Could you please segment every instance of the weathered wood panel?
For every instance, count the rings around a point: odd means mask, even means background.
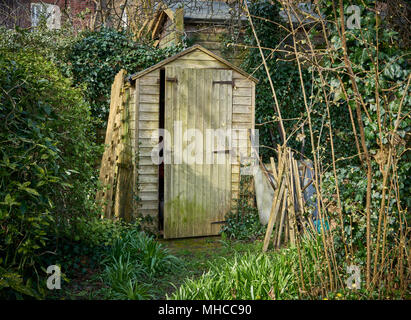
[[[100,170],[99,180],[102,184],[104,189],[97,192],[96,198],[96,202],[100,204],[103,210],[102,215],[103,217],[110,218],[114,217],[114,200],[116,187],[117,169],[117,160],[119,144],[119,130],[121,121],[121,106],[123,102],[123,81],[125,74],[125,70],[121,70],[115,77],[114,81],[111,87],[110,108],[109,116],[107,126],[105,141],[106,148],[103,155]]]
[[[228,67],[227,66],[220,62],[216,60],[194,60],[196,59],[189,60],[185,60],[179,59],[170,63],[169,66],[185,68],[216,68],[225,69]]]
[[[153,149],[158,143],[159,114],[160,78],[159,70],[155,70],[139,78],[139,89],[140,93],[139,97],[138,116],[138,131],[135,136],[138,140],[138,166],[136,169],[139,187],[138,196],[140,200],[139,206],[137,212],[144,216],[151,216],[154,220],[154,225],[149,227],[156,229],[157,226],[159,198],[158,191],[158,166],[154,164],[151,156]]]
[[[181,164],[165,164],[165,195],[164,234],[165,238],[184,237],[218,234],[221,225],[215,222],[223,221],[226,213],[231,209],[231,166],[228,155],[224,153],[213,153],[213,157],[216,161],[220,158],[221,164],[206,164],[206,155],[202,152],[201,157],[203,164],[189,161],[189,152],[187,146],[187,141],[183,141],[182,148],[175,148],[174,142],[180,141],[180,137],[176,137],[171,129],[175,121],[181,121],[183,133],[192,127],[204,132],[204,128],[217,129],[229,129],[231,125],[232,113],[232,86],[227,84],[213,83],[213,81],[230,81],[232,76],[232,70],[217,70],[180,68],[166,66],[166,78],[177,78],[178,82],[166,81],[166,126],[172,134],[171,139],[172,161],[181,160]],[[220,145],[214,141],[213,146],[215,151],[219,151]]]

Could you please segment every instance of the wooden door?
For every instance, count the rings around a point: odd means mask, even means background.
[[[231,139],[228,134],[225,140],[226,145],[217,139],[207,138],[207,129],[230,130],[232,121],[232,71],[217,69],[193,69],[173,67],[166,67],[165,104],[165,128],[170,134],[169,138],[165,137],[165,149],[170,150],[168,163],[164,166],[164,238],[174,238],[213,235],[218,234],[226,214],[231,208],[231,169],[230,156],[227,152],[231,146]],[[197,129],[193,135],[184,136],[188,129]],[[181,130],[177,129],[180,123]]]

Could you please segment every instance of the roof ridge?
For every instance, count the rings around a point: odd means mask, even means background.
[[[258,80],[240,68],[234,65],[225,59],[217,55],[211,51],[205,48],[199,44],[196,44],[192,46],[168,58],[167,58],[152,66],[136,73],[132,74],[126,78],[129,80],[134,80],[167,64],[183,56],[196,50],[200,50],[201,51],[229,67],[230,68],[238,72],[247,78],[258,84]]]

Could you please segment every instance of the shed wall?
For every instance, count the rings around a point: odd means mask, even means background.
[[[133,144],[136,156],[135,186],[139,189],[135,190],[140,200],[135,212],[143,216],[151,216],[156,222],[158,218],[159,185],[158,166],[153,163],[151,157],[152,150],[158,143],[160,82],[160,70],[157,69],[137,79],[134,87],[133,98],[135,111],[131,116],[135,123],[131,128],[135,140]],[[233,105],[232,126],[233,130],[238,129],[254,129],[254,82],[237,72],[233,70],[233,78],[235,86],[233,90]],[[200,51],[193,51],[171,62],[167,66],[190,68],[230,69],[225,65],[212,57]],[[233,146],[238,146],[242,153],[250,157],[250,142],[244,130],[232,140]],[[232,165],[232,195],[233,205],[239,193],[240,171],[240,157],[238,163]]]

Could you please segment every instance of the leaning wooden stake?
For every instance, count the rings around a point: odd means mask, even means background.
[[[268,223],[264,241],[263,248],[263,252],[267,251],[272,232],[273,232],[273,228],[279,208],[281,203],[281,199],[283,195],[285,187],[285,180],[283,179],[281,183],[281,187],[277,189],[274,195],[274,196],[270,213],[269,221]]]
[[[278,233],[277,235],[276,248],[280,248],[281,243],[281,239],[284,222],[286,214],[287,203],[288,195],[288,189],[286,189],[285,192],[283,199],[283,203],[279,221]]]

